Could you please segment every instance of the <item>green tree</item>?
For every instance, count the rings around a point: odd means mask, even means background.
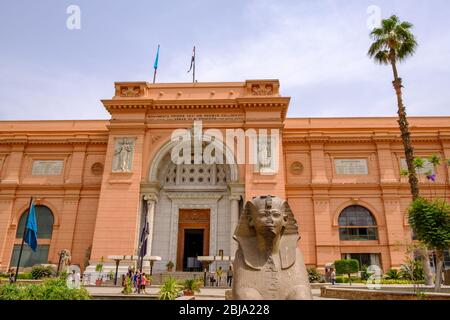
[[[374,29],[370,35],[373,41],[368,51],[368,55],[377,63],[384,65],[391,65],[394,79],[392,83],[397,97],[398,117],[398,121],[402,139],[408,171],[409,183],[413,200],[417,199],[420,195],[419,190],[419,183],[414,164],[414,150],[410,138],[409,126],[405,107],[403,103],[402,88],[403,88],[402,81],[398,74],[397,63],[402,62],[414,54],[418,44],[411,30],[414,25],[406,21],[401,22],[396,15],[392,15],[390,18],[382,20],[381,27]],[[423,250],[421,253],[424,264],[427,285],[432,283],[430,267],[426,250]]]
[[[344,259],[340,260],[336,260],[334,263],[336,269],[336,273],[339,274],[347,274],[348,276],[350,285],[352,284],[351,275],[353,273],[355,273],[359,271],[359,261],[354,259]]]
[[[421,198],[417,198],[412,204],[409,210],[409,220],[410,224],[415,231],[418,239],[427,246],[434,249],[436,254],[436,272],[435,291],[439,291],[440,289],[444,252],[450,245],[450,205],[441,199],[431,200]]]
[[[392,68],[394,79],[393,84],[397,98],[398,112],[398,121],[406,157],[406,161],[409,173],[409,180],[411,192],[414,200],[419,197],[419,185],[414,165],[414,152],[410,137],[409,126],[406,115],[406,110],[403,103],[402,90],[402,79],[398,76],[397,63],[403,61],[414,54],[417,44],[415,37],[411,31],[413,25],[405,21],[401,22],[397,16],[394,15],[389,18],[382,20],[381,27],[373,30],[370,35],[373,40],[368,52],[369,56],[374,59],[377,63],[386,65],[390,64]]]

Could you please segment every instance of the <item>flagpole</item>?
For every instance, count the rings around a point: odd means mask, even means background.
[[[195,62],[196,64],[195,57],[196,53],[195,52],[195,45],[194,48],[194,52],[193,67],[193,83],[195,83]]]
[[[22,254],[25,236],[28,222],[30,214],[31,207],[33,199],[33,197],[31,197],[28,210],[27,217],[25,223],[24,228],[21,245],[18,259],[16,271],[14,281],[15,282],[17,281],[17,277],[18,275],[21,258]],[[20,220],[19,221],[20,223]]]
[[[155,82],[157,70],[155,67],[154,71],[153,80],[153,85]]]

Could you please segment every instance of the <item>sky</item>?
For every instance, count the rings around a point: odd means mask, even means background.
[[[102,106],[100,99],[110,99],[114,94],[114,81],[152,81],[154,60],[157,44],[161,45],[157,82],[191,82],[191,74],[187,74],[193,45],[196,45],[196,77],[199,82],[243,81],[247,79],[280,79],[281,95],[291,97],[288,117],[327,117],[396,116],[396,100],[392,85],[391,67],[376,65],[366,54],[371,42],[369,35],[374,21],[396,14],[403,20],[412,21],[419,46],[415,55],[399,65],[399,72],[404,82],[404,101],[409,115],[419,116],[450,115],[450,2],[446,0],[391,0],[385,1],[367,0],[230,0],[226,1],[204,0],[174,1],[132,0],[41,0],[34,0],[0,1],[0,120],[108,119],[109,115]],[[68,28],[66,23],[77,21],[70,9],[73,5],[80,9],[79,28]]]

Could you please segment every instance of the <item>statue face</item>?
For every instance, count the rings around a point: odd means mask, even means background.
[[[280,210],[276,209],[260,209],[252,213],[251,217],[249,217],[249,225],[254,227],[258,234],[266,234],[270,233],[276,235],[281,234],[282,228],[286,225],[287,221],[287,216],[283,214]]]

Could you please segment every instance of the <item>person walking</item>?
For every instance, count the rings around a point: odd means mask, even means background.
[[[144,272],[141,276],[141,293],[147,294],[146,293],[146,288],[147,280],[146,275]]]
[[[230,288],[232,283],[233,273],[232,266],[230,265],[228,270],[227,271],[227,284]]]
[[[336,281],[336,273],[334,269],[332,267],[330,277],[332,285],[335,285]]]
[[[12,284],[14,282],[15,278],[15,274],[13,270],[11,269],[9,269],[8,274],[9,279],[9,283]]]
[[[135,290],[134,291],[136,294],[138,291],[138,272],[136,271],[133,276],[132,279],[133,286]]]

